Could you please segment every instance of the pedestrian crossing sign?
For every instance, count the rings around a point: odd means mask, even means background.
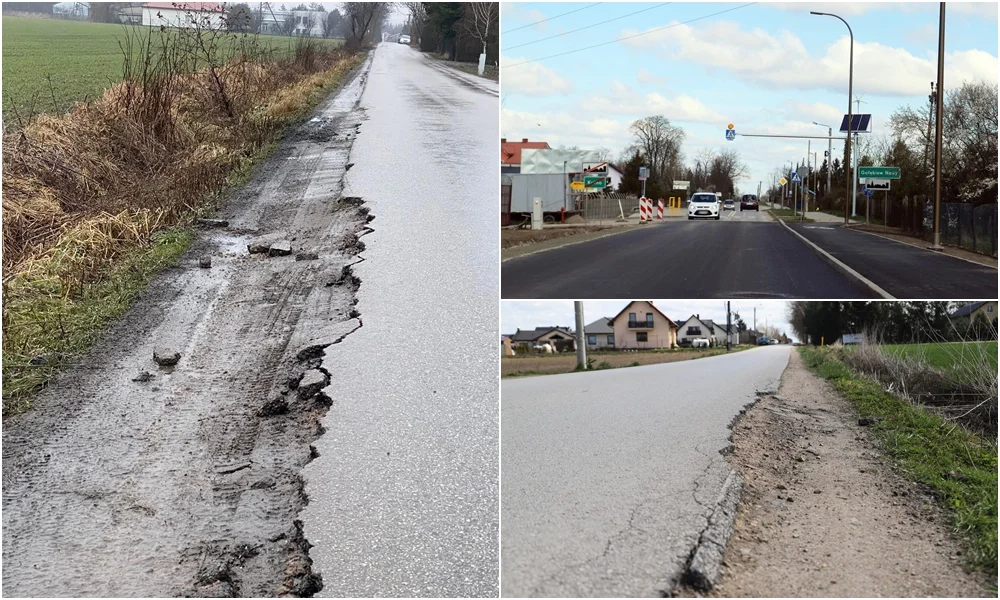
[[[798,174],[797,172],[793,172],[791,181],[794,183],[801,183],[801,178]]]

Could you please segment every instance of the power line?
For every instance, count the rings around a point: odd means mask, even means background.
[[[508,51],[525,46],[531,45],[566,35],[574,33],[609,23],[642,13],[651,10],[668,5],[671,2],[666,2],[631,13],[590,25],[573,30],[536,40],[503,49]]]
[[[571,14],[590,8],[597,5],[602,4],[602,2],[597,2],[592,4],[570,11],[531,23],[505,31],[501,32],[502,35],[540,24],[547,21]]]
[[[501,68],[510,68],[530,63],[542,61],[612,44],[680,26],[688,24],[708,18],[730,12],[756,4],[758,2],[752,2],[742,5],[682,22],[619,38],[609,41],[577,49],[535,59],[531,59],[509,65],[501,65]]]

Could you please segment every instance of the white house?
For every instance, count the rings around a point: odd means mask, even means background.
[[[164,26],[169,27],[192,28],[198,25],[206,26],[214,29],[225,27],[225,4],[210,2],[151,2],[142,5],[142,25],[154,27]]]
[[[723,324],[712,322],[716,343],[721,346],[725,346],[727,338],[732,346],[735,346],[739,344],[739,335],[735,324],[731,324],[729,327],[729,331],[727,333],[727,326]]]
[[[618,190],[623,178],[623,174],[621,170],[611,163],[608,162],[606,172],[609,179],[609,183],[607,189],[610,191]]]
[[[698,315],[693,315],[679,324],[677,334],[677,344],[680,346],[690,346],[692,340],[697,339],[708,339],[715,344],[715,336],[714,323],[710,320],[701,320]]]

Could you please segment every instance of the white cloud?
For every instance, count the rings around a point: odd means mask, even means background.
[[[561,145],[595,148],[603,146],[611,148],[616,151],[628,137],[628,123],[619,120],[598,115],[585,116],[575,112],[572,114],[568,112],[533,113],[501,109],[501,136],[511,139],[528,138],[532,140],[545,141],[555,148]]]
[[[665,85],[667,81],[667,77],[652,74],[649,70],[644,67],[638,70],[636,77],[636,79],[639,84],[652,85]]]
[[[538,62],[521,63],[526,60],[522,57],[511,57],[503,56],[501,60],[502,69],[501,73],[502,87],[505,94],[512,93],[538,97],[569,94],[573,88],[573,82],[561,76],[554,70]],[[515,65],[504,69],[503,65]]]
[[[973,17],[984,17],[996,22],[998,19],[998,4],[995,2],[954,2],[947,4],[946,12],[951,11],[961,15],[965,15]],[[937,3],[934,3],[935,8]]]
[[[656,92],[640,93],[620,81],[614,80],[609,85],[606,92],[593,94],[580,101],[580,108],[588,112],[593,111],[608,115],[620,115],[630,120],[656,114],[662,114],[672,121],[686,121],[716,124],[722,122],[724,118],[699,100],[684,94],[668,97]]]
[[[745,30],[736,22],[719,21],[697,26],[679,25],[667,31],[654,32],[638,40],[628,40],[623,42],[635,51],[647,51],[651,49],[672,59],[728,72],[747,82],[782,89],[811,89],[820,88],[842,93],[847,82],[850,47],[850,39],[845,35],[826,48],[822,57],[809,54],[800,38],[787,30],[772,34],[759,28]],[[854,90],[870,93],[888,95],[923,95],[936,72],[935,56],[917,57],[903,49],[884,45],[877,42],[861,43],[856,41],[854,45]],[[967,80],[982,80],[997,83],[998,58],[979,49],[946,53],[946,81],[956,83]],[[635,35],[636,30],[625,30],[622,35]]]

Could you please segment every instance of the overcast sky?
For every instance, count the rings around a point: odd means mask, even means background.
[[[572,301],[505,301],[501,302],[501,334],[512,334],[518,329],[531,329],[544,326],[563,326],[575,329],[574,305]],[[736,300],[731,302],[731,311],[739,313],[749,327],[753,328],[754,309],[756,308],[757,324],[762,327],[766,324],[777,327],[790,337],[795,337],[788,323],[788,302],[777,300]],[[719,300],[693,301],[663,300],[652,300],[656,307],[673,320],[685,319],[693,314],[722,323],[726,322],[725,301]],[[627,305],[627,301],[614,301],[595,300],[584,302],[585,323],[590,323],[602,317],[613,317]]]
[[[887,133],[888,118],[896,107],[926,105],[930,82],[936,78],[938,3],[753,3],[690,3],[503,3],[502,8],[502,136],[511,139],[531,138],[557,146],[608,147],[616,157],[630,141],[629,124],[638,118],[661,113],[687,131],[684,153],[688,163],[703,147],[738,149],[752,174],[742,184],[747,192],[782,162],[806,158],[807,140],[740,138],[728,143],[723,135],[729,122],[743,133],[826,134],[825,129],[811,124],[816,121],[837,127],[846,112],[849,38],[845,26],[834,18],[809,15],[810,10],[838,13],[854,30],[854,95],[862,95],[861,112],[872,113],[874,134]],[[946,20],[946,91],[966,80],[983,80],[997,84],[997,3],[948,3]],[[637,34],[634,38],[560,56],[555,55]],[[826,140],[812,142],[821,162]],[[834,141],[834,156],[842,156],[843,146]]]

